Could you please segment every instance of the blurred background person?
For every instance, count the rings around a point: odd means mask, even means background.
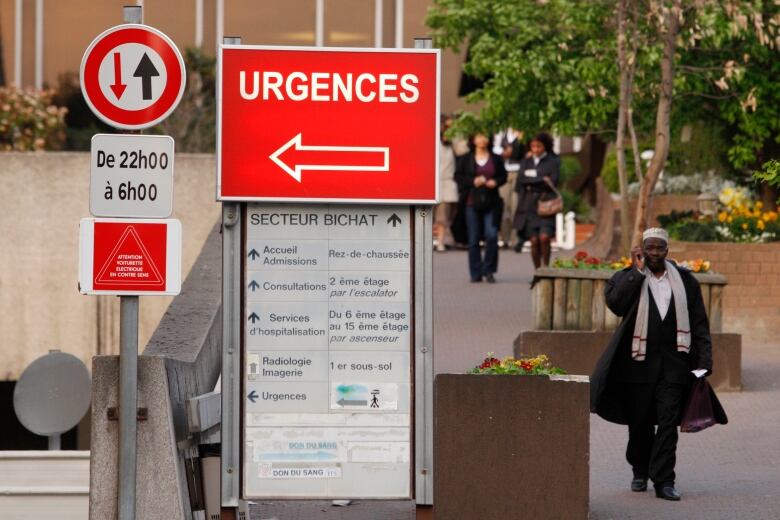
[[[454,178],[455,173],[456,159],[452,143],[445,135],[452,123],[452,117],[442,114],[440,124],[440,132],[439,155],[440,159],[439,172],[439,193],[440,203],[435,207],[434,222],[434,239],[436,250],[441,252],[454,245],[451,229],[458,207],[458,186]]]
[[[471,151],[457,160],[455,178],[464,193],[465,216],[468,239],[468,257],[471,282],[480,282],[484,279],[489,283],[494,283],[498,264],[498,227],[501,217],[503,203],[497,189],[504,184],[507,176],[502,157],[491,152],[488,134],[478,133],[470,138],[469,142]],[[484,239],[484,256],[480,243]]]
[[[520,248],[515,249],[520,252],[523,241],[529,240],[531,244],[531,250],[532,260],[535,268],[549,265],[551,249],[551,238],[555,233],[555,215],[544,217],[538,215],[537,206],[539,199],[555,195],[551,186],[557,186],[559,177],[560,165],[560,159],[553,151],[553,140],[549,134],[541,133],[533,138],[529,144],[530,154],[524,158],[520,165],[515,190],[518,196],[517,209],[514,218],[514,224],[520,238]]]
[[[507,182],[499,188],[499,193],[503,201],[504,205],[499,227],[499,248],[515,247],[517,241],[513,220],[517,205],[517,195],[515,191],[515,186],[520,164],[526,153],[526,148],[523,142],[523,133],[510,127],[495,135],[493,143],[493,153],[502,156],[507,174]]]

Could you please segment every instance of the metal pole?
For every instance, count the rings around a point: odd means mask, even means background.
[[[316,0],[315,7],[315,46],[320,47],[324,46],[324,29],[325,9],[325,5],[324,0]]]
[[[34,83],[36,89],[43,89],[43,42],[44,34],[43,30],[44,12],[44,0],[36,0],[35,7],[35,68]]]
[[[120,361],[119,424],[119,468],[118,491],[118,520],[135,520],[136,504],[137,408],[138,338],[138,326],[139,296],[120,296]]]
[[[15,87],[22,88],[22,53],[23,31],[23,4],[22,0],[15,0],[14,17],[14,78],[13,82]]]
[[[414,445],[415,453],[415,500],[417,504],[433,505],[433,392],[434,370],[433,333],[433,261],[432,234],[433,206],[417,206],[414,210],[415,218],[414,237],[415,331],[414,329],[415,355],[415,407],[415,441]],[[413,46],[417,49],[432,49],[432,40],[428,38],[415,38]],[[436,119],[436,135],[438,135],[438,113]]]
[[[143,11],[141,6],[134,6],[123,6],[123,19],[124,23],[139,24],[143,23]]]
[[[117,506],[118,520],[135,520],[136,516],[137,431],[138,356],[139,296],[120,296],[120,332],[119,385],[119,440]],[[123,6],[123,18],[125,23],[143,23],[143,11],[141,6]]]
[[[383,47],[383,0],[375,0],[375,9],[374,32],[374,47],[379,48]]]
[[[204,0],[195,0],[195,46],[198,48],[202,48],[203,44],[203,18]]]
[[[48,451],[57,451],[61,450],[61,435],[57,434],[58,435],[52,435],[48,436]]]
[[[399,48],[403,47],[404,21],[404,0],[396,0],[395,7],[395,47]]]
[[[241,321],[239,316],[241,307],[240,294],[241,259],[241,205],[237,203],[227,202],[222,205],[223,266],[222,277],[222,374],[221,465],[221,507],[239,507],[240,436],[240,416],[241,354],[240,333]],[[225,37],[222,43],[230,45],[241,45],[241,37]]]

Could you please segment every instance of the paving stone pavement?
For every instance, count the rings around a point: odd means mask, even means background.
[[[780,341],[765,345],[743,345],[743,392],[718,394],[731,422],[725,426],[717,426],[695,434],[680,434],[677,468],[677,485],[683,496],[682,501],[674,503],[655,498],[653,492],[633,493],[628,489],[631,473],[624,456],[627,433],[625,427],[611,424],[592,415],[591,424],[591,444],[590,519],[596,520],[780,520]],[[532,328],[530,284],[532,270],[529,255],[502,249],[496,284],[473,284],[469,282],[466,252],[452,250],[434,256],[435,348],[434,368],[437,373],[462,372],[478,363],[489,350],[502,357],[512,353],[512,344],[520,330]]]

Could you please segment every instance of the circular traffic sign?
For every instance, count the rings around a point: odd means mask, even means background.
[[[85,52],[80,66],[80,78],[82,93],[91,110],[103,121],[112,126],[123,129],[141,129],[153,126],[167,117],[177,106],[183,94],[186,81],[184,61],[175,44],[163,33],[151,27],[138,24],[125,24],[110,28],[94,39]]]
[[[25,369],[14,388],[13,400],[14,410],[21,424],[31,432],[45,436],[62,434],[77,425],[89,409],[91,398],[91,380],[88,370],[81,360],[70,354],[55,351],[36,359]]]

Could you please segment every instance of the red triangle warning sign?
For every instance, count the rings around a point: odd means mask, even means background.
[[[99,270],[94,280],[95,284],[130,285],[134,286],[143,285],[159,285],[165,282],[163,278],[135,228],[129,224],[125,229],[103,266]]]

